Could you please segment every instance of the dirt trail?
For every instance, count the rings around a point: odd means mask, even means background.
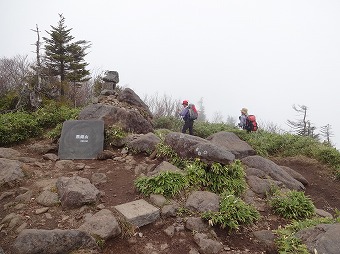
[[[171,253],[189,253],[191,246],[197,246],[194,242],[192,232],[184,230],[170,237],[164,233],[164,229],[175,223],[182,223],[179,217],[159,221],[136,230],[136,236],[131,238],[118,237],[107,241],[102,249],[102,253],[118,253],[122,254],[145,253]],[[335,180],[329,170],[312,159],[300,158],[287,158],[283,159],[273,158],[271,159],[279,165],[288,166],[303,175],[309,182],[305,192],[312,200],[317,208],[323,209],[334,214],[336,209],[340,209],[340,182]],[[76,173],[77,175],[88,178],[95,172],[101,172],[107,174],[107,182],[96,187],[105,194],[100,201],[109,209],[113,206],[138,199],[143,198],[136,190],[133,183],[136,177],[132,169],[127,169],[125,164],[111,160],[76,160],[87,165],[87,169]],[[13,206],[5,210],[3,206],[10,202],[9,197],[0,201],[0,221],[11,212],[20,213],[27,218],[28,228],[52,229],[57,228],[77,228],[80,224],[85,213],[96,209],[65,211],[58,207],[50,208],[48,212],[54,219],[48,219],[41,215],[37,215],[33,212],[41,207],[33,200],[17,211]],[[264,229],[277,229],[278,225],[283,225],[285,221],[267,211],[262,213],[262,219],[251,228],[239,230],[230,234],[225,230],[218,228],[214,229],[221,240],[229,249],[226,253],[266,253],[266,248],[255,242],[251,235],[251,230]],[[31,188],[33,183],[43,178],[54,178],[58,176],[54,170],[43,170],[35,166],[28,169],[31,173],[25,181],[23,187]],[[0,245],[6,253],[11,254],[10,247],[16,236],[13,232],[6,233],[0,232]],[[22,145],[13,148],[29,156],[37,158],[43,162],[41,155],[32,154]],[[138,155],[133,158],[138,163],[152,163],[143,155]],[[73,224],[63,221],[67,216],[74,217]],[[66,177],[74,174],[70,172]]]

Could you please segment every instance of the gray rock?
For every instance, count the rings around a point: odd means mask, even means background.
[[[28,146],[28,149],[35,152],[40,154],[42,155],[47,153],[52,152],[57,150],[57,146],[58,145],[49,143],[42,142],[40,143],[34,143]]]
[[[103,120],[106,128],[110,126],[115,125],[120,127],[126,132],[142,133],[146,133],[153,132],[153,128],[151,120],[146,119],[138,110],[129,109],[111,105],[107,105],[100,103],[94,104],[89,105],[82,109],[79,115],[79,119],[84,120],[98,119]]]
[[[194,236],[194,240],[199,247],[200,249],[200,253],[205,254],[216,254],[220,252],[223,249],[223,245],[219,242],[215,240],[211,239],[209,239],[207,235],[202,233],[196,233]]]
[[[152,194],[151,193],[150,198],[151,203],[159,207],[161,207],[165,204],[167,200],[166,199],[163,195],[156,194]]]
[[[233,154],[224,147],[214,144],[211,142],[202,138],[195,136],[181,133],[177,132],[172,132],[167,134],[164,141],[165,144],[171,146],[174,150],[181,158],[185,158],[192,159],[199,158],[208,162],[218,162],[224,164],[228,164],[235,159],[235,155]]]
[[[43,155],[43,159],[52,161],[54,162],[58,160],[59,159],[58,155],[52,153],[48,153]]]
[[[309,185],[309,184],[308,180],[299,173],[289,167],[285,166],[281,166],[281,168],[282,168],[290,175],[295,179],[300,182],[305,186]]]
[[[340,249],[340,243],[339,239],[340,231],[340,222],[335,224],[321,224],[305,229],[301,230],[295,234],[296,236],[301,239],[302,243],[306,244],[307,247],[310,253],[315,253],[315,249],[319,254],[338,254]]]
[[[133,90],[129,88],[125,88],[118,96],[118,101],[127,103],[138,108],[142,109],[142,113],[146,114],[147,116],[147,117],[151,118],[153,117],[151,112],[149,109],[149,108],[140,98]]]
[[[164,230],[165,234],[171,237],[173,236],[175,232],[175,229],[174,225],[171,225]]]
[[[330,212],[323,211],[325,210],[315,208],[315,212],[318,216],[330,218],[333,218],[332,214],[328,213]]]
[[[262,170],[265,174],[269,176],[274,180],[282,182],[287,188],[297,190],[304,190],[305,188],[303,184],[295,179],[290,175],[283,169],[272,161],[270,161],[270,160],[257,155],[253,155],[255,156],[249,156],[242,159],[241,160],[243,163],[249,167],[256,168]]]
[[[41,205],[49,207],[58,205],[59,203],[59,199],[58,194],[49,190],[45,190],[37,197],[36,202]]]
[[[13,247],[15,253],[20,254],[34,254],[39,253],[52,254],[69,253],[76,250],[81,248],[90,249],[98,249],[95,239],[85,232],[80,231],[76,230],[64,230],[56,229],[52,230],[32,229],[24,229],[18,236],[15,240]]]
[[[15,196],[15,192],[13,191],[9,191],[5,192],[2,192],[0,196],[0,201],[8,197]]]
[[[172,217],[176,217],[177,215],[177,211],[179,207],[180,206],[176,203],[171,204],[165,205],[164,205],[161,210],[161,216],[164,218]]]
[[[95,235],[100,237],[102,239],[106,240],[110,238],[114,238],[115,237],[121,233],[121,229],[115,217],[111,211],[107,209],[103,209],[92,216],[86,218],[85,223],[81,225],[78,229],[78,230],[87,232],[91,235]]]
[[[19,161],[2,158],[0,158],[0,187],[5,186],[13,187],[17,183],[21,182],[24,177],[24,173],[23,173],[21,168],[23,164]]]
[[[115,84],[119,83],[119,75],[117,71],[106,71],[105,74],[105,76],[101,79],[106,82],[111,82]]]
[[[130,202],[115,206],[114,208],[129,222],[138,227],[140,227],[151,223],[155,221],[160,218],[159,208],[156,207],[150,204],[144,200],[143,199],[139,199],[139,200],[132,201]]]
[[[253,236],[263,245],[267,246],[269,253],[274,253],[274,252],[276,249],[275,240],[276,236],[274,234],[272,230],[261,230],[253,232]]]
[[[147,174],[147,176],[153,176],[160,173],[161,172],[170,171],[172,172],[183,173],[183,171],[177,167],[166,161],[162,161],[159,165],[155,167],[155,169]]]
[[[93,173],[91,177],[91,180],[92,184],[97,185],[102,184],[100,183],[105,183],[107,182],[107,178],[106,174],[102,173]]]
[[[200,232],[204,232],[208,230],[209,229],[209,225],[200,217],[189,217],[186,222],[185,227],[190,230],[193,231]]]
[[[252,205],[256,208],[256,210],[260,211],[264,211],[267,209],[268,209],[267,201],[264,199],[263,199],[256,194],[255,193],[253,190],[249,189],[248,189],[243,193],[242,197],[242,201],[243,199],[245,203]]]
[[[247,167],[245,170],[245,171],[246,176],[256,176],[260,178],[266,178],[267,176],[265,172],[259,169],[255,168]]]
[[[12,159],[16,159],[21,156],[21,153],[11,148],[6,148],[0,147],[0,158]]]
[[[235,158],[239,159],[247,156],[256,155],[256,151],[247,143],[239,138],[236,134],[229,132],[222,131],[211,135],[211,136],[207,137],[206,139],[210,141],[214,144],[224,147],[235,155]]]
[[[140,153],[144,152],[148,154],[151,154],[156,148],[157,144],[161,142],[160,138],[153,133],[147,133],[147,134],[139,136],[139,137],[127,143],[127,147],[133,151],[133,152]]]
[[[200,212],[211,211],[219,211],[219,206],[220,198],[217,194],[207,191],[194,191],[194,192],[190,194],[186,202],[185,207],[191,210]]]
[[[283,187],[281,182],[272,180],[273,179],[263,179],[253,175],[249,175],[251,176],[246,176],[246,180],[248,185],[251,190],[262,197],[265,197],[266,193],[271,190],[272,187],[275,186],[279,187]]]
[[[88,179],[76,176],[71,178],[67,177],[62,177],[58,178],[57,183],[57,189],[60,199],[61,203],[64,208],[68,208],[70,209],[80,207],[84,205],[89,204],[96,203],[99,197],[100,193],[98,189],[92,184],[90,182]]]
[[[15,201],[18,202],[29,203],[31,200],[33,193],[33,191],[31,190],[30,190],[26,191],[26,192],[15,197]]]

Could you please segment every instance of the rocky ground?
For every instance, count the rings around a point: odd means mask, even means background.
[[[29,148],[28,143],[12,147],[12,148],[35,160],[26,164],[25,169],[26,177],[23,183],[10,189],[0,190],[0,196],[4,191],[19,194],[28,189],[33,190],[33,196],[19,207],[13,202],[13,196],[9,196],[0,200],[0,221],[8,214],[12,212],[19,213],[24,217],[27,224],[26,228],[49,229],[77,229],[81,224],[86,213],[97,211],[103,207],[111,209],[116,205],[143,198],[148,199],[140,195],[136,190],[133,183],[142,168],[152,167],[161,162],[156,159],[151,159],[145,155],[123,155],[119,149],[113,151],[117,160],[76,160],[75,163],[83,163],[84,167],[79,167],[79,170],[63,171],[54,168],[54,162],[44,160],[42,154]],[[101,244],[101,253],[119,253],[123,254],[140,253],[199,253],[194,251],[197,247],[191,231],[182,229],[170,236],[164,231],[171,225],[182,225],[186,217],[174,217],[160,220],[137,229],[123,228],[124,234]],[[36,214],[43,207],[35,202],[35,195],[34,191],[38,190],[37,186],[42,183],[61,176],[72,176],[77,175],[90,179],[94,172],[106,173],[107,180],[99,182],[96,186],[102,194],[99,206],[88,206],[72,210],[64,210],[60,207],[51,207],[42,213]],[[335,214],[335,209],[340,209],[340,183],[335,180],[329,169],[313,160],[302,158],[271,158],[276,164],[287,166],[302,174],[309,182],[305,192],[313,201],[316,207]],[[276,229],[287,222],[274,214],[268,209],[261,213],[261,218],[255,225],[232,232],[218,228],[214,228],[218,239],[223,243],[224,249],[223,253],[276,253],[276,251],[258,243],[252,236],[251,231],[262,229]],[[12,254],[11,245],[18,234],[15,229],[0,228],[0,245],[6,254]]]

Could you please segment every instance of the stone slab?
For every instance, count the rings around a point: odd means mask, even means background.
[[[136,226],[139,227],[149,224],[155,221],[159,218],[160,218],[160,213],[159,208],[156,207],[150,204],[141,198],[140,200],[138,200],[119,205],[115,206],[114,208],[125,217],[126,220]]]
[[[104,121],[100,120],[68,120],[63,123],[63,126],[61,136],[59,143],[58,155],[60,159],[93,159],[97,158],[97,154],[103,151],[104,141]]]

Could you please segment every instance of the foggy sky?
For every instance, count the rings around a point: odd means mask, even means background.
[[[92,46],[88,55],[85,59],[90,65],[91,71],[115,70],[119,72],[121,86],[127,86],[134,90],[142,99],[144,95],[165,94],[173,98],[182,100],[186,99],[196,104],[202,98],[207,116],[211,121],[216,113],[222,114],[225,121],[228,116],[237,118],[242,107],[247,107],[249,111],[257,116],[260,126],[273,123],[288,131],[287,120],[301,119],[293,109],[292,105],[304,105],[308,107],[308,118],[317,128],[318,133],[322,125],[331,124],[334,135],[332,142],[340,148],[340,118],[336,116],[338,109],[338,86],[340,79],[340,38],[339,34],[340,20],[340,1],[322,0],[247,1],[185,0],[140,0],[56,1],[44,0],[25,1],[13,0],[9,1],[1,0],[0,5],[2,12],[0,19],[1,24],[0,57],[12,57],[19,54],[34,58],[36,35],[32,30],[38,25],[42,36],[47,36],[46,30],[50,31],[51,25],[56,26],[59,20],[58,12],[64,14],[66,27],[74,29],[70,33],[78,40],[84,39],[92,42]]]

